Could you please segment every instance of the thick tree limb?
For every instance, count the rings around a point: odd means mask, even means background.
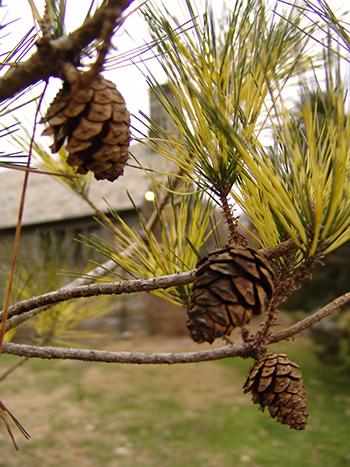
[[[42,347],[7,343],[3,343],[3,353],[33,358],[54,359],[67,359],[94,362],[121,363],[148,364],[167,364],[190,363],[195,363],[203,361],[209,361],[240,356],[246,358],[253,355],[255,351],[246,344],[237,344],[217,349],[196,352],[174,353],[155,353],[133,352],[113,352],[94,350],[48,347]]]
[[[71,62],[76,57],[78,57],[83,48],[93,40],[99,37],[106,21],[111,21],[115,22],[121,15],[124,10],[131,4],[133,0],[109,0],[105,6],[97,11],[94,15],[79,28],[70,34],[51,41],[40,44],[40,40],[37,44],[38,50],[26,61],[19,64],[7,72],[0,80],[0,102],[13,96],[27,87],[41,80],[46,80],[51,76],[57,76],[62,77],[62,64]]]

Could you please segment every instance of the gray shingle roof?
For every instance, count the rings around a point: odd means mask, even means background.
[[[30,173],[24,208],[23,225],[36,225],[49,222],[85,217],[96,214],[91,207],[77,195],[57,181],[57,177]],[[92,177],[89,193],[89,197],[98,208],[105,213],[108,209],[104,197],[115,211],[122,211],[133,208],[126,192],[128,190],[137,206],[141,206],[144,201],[144,195],[150,185],[150,180],[143,170],[126,167],[123,176],[114,182],[104,181],[97,181]],[[18,211],[24,176],[24,171],[7,169],[0,172],[0,230],[13,227],[17,224]],[[145,148],[138,145],[132,145],[131,150],[139,159],[144,160],[149,158],[149,154],[144,153]]]

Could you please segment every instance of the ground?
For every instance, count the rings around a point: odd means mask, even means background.
[[[188,467],[252,467],[342,465],[350,465],[350,444],[349,440],[350,408],[349,380],[334,367],[325,367],[314,358],[306,339],[299,338],[270,350],[286,352],[299,363],[302,369],[311,412],[307,429],[302,433],[289,430],[252,405],[250,395],[243,395],[242,388],[251,360],[233,359],[195,364],[149,366],[32,360],[16,370],[0,387],[2,400],[31,434],[31,439],[27,441],[13,428],[21,451],[15,452],[4,428],[0,428],[0,467],[34,466],[57,467],[127,467],[131,466]],[[199,346],[186,337],[177,339],[147,338],[108,342],[108,350],[185,351],[202,349],[210,346]],[[14,357],[2,356],[2,370],[18,360]]]

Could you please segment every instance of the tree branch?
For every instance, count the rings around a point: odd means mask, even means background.
[[[3,343],[3,353],[32,358],[55,359],[67,359],[94,362],[121,363],[146,364],[165,364],[194,363],[204,361],[211,361],[225,358],[238,357],[246,358],[253,355],[255,350],[245,343],[228,346],[222,348],[196,352],[162,353],[126,352],[113,352],[94,350],[79,349],[51,347],[39,347],[20,344]]]
[[[211,361],[225,358],[240,357],[254,357],[256,350],[250,345],[246,343],[230,345],[222,348],[196,352],[176,353],[111,352],[105,351],[78,349],[72,349],[49,347],[42,347],[7,343],[3,343],[3,353],[16,355],[31,358],[56,359],[68,359],[99,362],[119,363],[154,364],[164,364],[191,363],[205,361]],[[310,327],[324,318],[337,309],[350,301],[350,292],[336,299],[309,317],[282,331],[271,335],[269,339],[269,344],[275,343],[292,336]],[[130,282],[142,282],[140,281],[127,281]]]
[[[11,317],[37,308],[55,304],[76,298],[104,295],[118,294],[141,292],[146,292],[157,289],[163,289],[193,282],[196,270],[185,272],[153,278],[116,282],[110,282],[93,284],[70,288],[65,288],[26,300],[17,303],[8,308],[8,316]]]
[[[26,61],[10,69],[0,80],[0,102],[13,96],[27,87],[41,80],[47,80],[48,77],[53,76],[62,77],[61,67],[63,63],[71,62],[76,57],[78,57],[83,48],[100,35],[107,20],[115,22],[121,15],[123,11],[131,4],[133,0],[109,0],[105,6],[101,8],[88,20],[79,28],[70,34],[48,42],[40,43],[40,39],[37,43],[38,50]]]
[[[292,337],[297,334],[312,326],[323,319],[342,306],[350,302],[350,292],[349,292],[335,299],[324,307],[319,310],[310,316],[287,328],[279,332],[271,334],[268,338],[268,344],[276,343],[282,340]]]
[[[142,292],[147,292],[153,290],[188,284],[194,282],[196,270],[190,271],[152,278],[118,282],[110,282],[80,285],[82,280],[76,280],[59,290],[16,303],[8,308],[8,318],[11,318],[7,324],[6,331],[29,319],[35,314],[46,310],[55,304],[75,298],[87,297],[101,295],[105,295]],[[291,239],[275,247],[259,250],[269,258],[282,254],[288,249],[295,248],[295,242]],[[111,259],[101,267],[96,268],[96,272],[102,269],[105,273],[105,267],[112,268],[115,264]],[[26,313],[22,320],[13,318],[18,315],[22,315]],[[0,318],[3,316],[1,311]]]
[[[42,347],[4,343],[3,352],[20,356],[53,359],[72,359],[88,361],[147,364],[158,364],[187,363],[214,360],[239,356],[244,358],[255,356],[256,349],[248,343],[232,345],[223,348],[199,352],[183,353],[153,353],[149,354],[129,352],[113,352],[78,349],[70,349],[47,347]],[[9,313],[15,321],[21,317],[16,315],[23,313],[31,317],[32,313],[43,311],[48,307],[56,303],[74,298],[94,296],[104,294],[120,294],[147,291],[190,283],[194,280],[196,270],[190,271],[156,278],[88,285],[69,289],[62,289],[18,303],[9,308]],[[350,292],[337,298],[312,315],[282,331],[269,335],[267,345],[292,337],[317,323],[340,307],[350,302]],[[8,325],[12,324],[10,319]]]
[[[3,343],[3,353],[32,358],[55,359],[67,359],[94,362],[122,363],[145,364],[167,364],[190,363],[205,361],[212,361],[225,358],[240,357],[245,358],[254,357],[256,353],[256,349],[248,343],[236,344],[217,349],[196,352],[162,353],[126,352],[113,352],[94,350],[31,346],[9,343]],[[350,301],[350,292],[340,297],[339,297],[309,317],[282,331],[271,335],[267,344],[272,344],[293,336],[318,322],[337,309]]]
[[[286,252],[293,250],[297,247],[296,243],[293,238],[289,238],[289,239],[275,246],[263,249],[260,249],[259,252],[263,254],[269,259],[271,259],[283,256]]]

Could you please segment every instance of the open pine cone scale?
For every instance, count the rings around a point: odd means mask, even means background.
[[[130,118],[123,98],[112,82],[99,75],[88,87],[71,91],[68,85],[64,85],[50,106],[43,120],[49,125],[42,134],[53,136],[54,141],[51,147],[51,152],[57,152],[67,139],[66,149],[68,153],[67,162],[70,166],[77,166],[77,173],[86,174],[89,170],[93,172],[97,180],[104,179],[112,181],[121,176],[128,157],[128,148],[130,141]]]
[[[249,323],[253,314],[258,315],[265,310],[273,292],[273,270],[268,260],[255,249],[236,245],[230,245],[224,248],[217,249],[198,262],[196,276],[193,286],[188,309],[189,320],[187,326],[191,333],[191,337],[197,342],[213,342],[215,338],[230,334],[235,327],[242,327]]]
[[[301,380],[302,375],[297,364],[292,361],[287,355],[283,354],[272,353],[264,356],[254,364],[249,373],[246,381],[243,387],[245,393],[252,392],[252,400],[254,404],[259,404],[262,411],[267,407],[272,418],[276,418],[278,422],[289,425],[292,429],[303,430],[307,423],[308,413],[303,381]]]

